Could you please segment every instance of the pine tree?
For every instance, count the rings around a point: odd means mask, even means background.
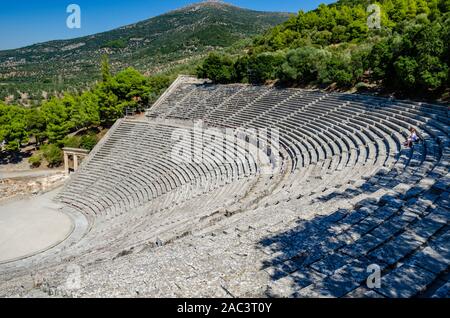
[[[429,8],[426,0],[417,0],[417,14],[425,14],[429,15],[430,14],[430,10]]]

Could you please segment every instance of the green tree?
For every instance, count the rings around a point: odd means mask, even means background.
[[[136,106],[140,106],[147,105],[149,101],[150,94],[151,89],[149,84],[147,78],[135,69],[130,67],[120,72],[115,76],[111,82],[111,88],[114,94],[118,96],[119,100],[126,101],[135,102]]]
[[[207,78],[211,80],[216,83],[228,83],[233,82],[237,78],[232,58],[226,55],[220,55],[216,53],[211,53],[203,62],[197,69],[197,76],[201,78]]]
[[[368,26],[366,22],[360,20],[356,20],[351,23],[348,26],[346,30],[347,30],[347,35],[348,39],[357,39],[366,38],[368,33]]]
[[[149,104],[154,102],[171,84],[172,81],[170,77],[166,75],[153,75],[155,76],[150,76],[148,79],[148,84],[150,88],[149,100]]]
[[[318,81],[320,72],[323,72],[326,67],[326,61],[330,57],[330,53],[325,50],[312,47],[304,47],[287,51],[286,60],[281,67],[280,72],[280,78],[283,82],[290,83],[296,83],[306,84]]]
[[[393,21],[397,23],[403,21],[407,18],[408,14],[408,5],[407,0],[393,0],[394,8],[392,12],[390,12],[390,17]]]
[[[68,110],[66,107],[70,102],[67,98],[64,102],[61,100],[56,98],[52,98],[51,100],[43,104],[42,109],[43,115],[45,119],[46,123],[46,134],[48,138],[50,143],[55,143],[61,145],[64,138],[70,131],[72,127],[72,124],[70,120]]]
[[[86,92],[81,95],[73,98],[68,97],[64,97],[68,99],[66,106],[68,110],[71,123],[70,126],[77,130],[82,128],[100,124],[99,104],[99,100],[97,95],[91,92]]]
[[[369,68],[372,73],[372,78],[375,80],[388,80],[392,78],[392,65],[394,57],[394,53],[392,49],[392,41],[389,39],[385,39],[378,43],[375,44],[369,55]]]
[[[417,0],[417,14],[424,14],[429,15],[431,11],[428,5],[426,0]]]
[[[46,137],[46,121],[44,116],[42,112],[38,108],[34,107],[27,111],[26,116],[26,120],[27,130],[30,135],[34,137],[36,142],[37,147]]]
[[[410,89],[414,88],[417,82],[415,75],[418,68],[418,64],[416,60],[410,57],[400,56],[394,63],[394,65],[397,77],[396,78],[399,84],[405,88]]]
[[[250,78],[249,77],[249,81],[253,83],[263,83],[268,80],[272,80],[277,78],[281,66],[285,60],[284,54],[277,52],[279,53],[266,52],[268,53],[262,53],[255,56],[251,56],[248,60],[247,69],[247,74]]]
[[[99,108],[100,120],[102,125],[110,126],[119,118],[123,115],[123,110],[119,106],[119,100],[117,96],[112,92],[107,83],[102,83],[96,88],[95,93],[99,101]]]
[[[334,53],[325,60],[326,67],[319,73],[318,78],[319,83],[328,84],[335,83],[341,87],[348,87],[354,84],[354,77],[350,57],[342,54],[338,54]]]
[[[410,19],[414,18],[417,14],[418,13],[418,9],[417,5],[416,0],[408,0],[407,3],[407,17]]]
[[[0,143],[4,143],[5,150],[12,151],[19,151],[22,143],[27,142],[29,134],[26,128],[26,111],[23,107],[10,105],[6,105],[0,102]]]
[[[123,116],[125,108],[132,108],[138,110],[142,110],[150,103],[150,99],[152,95],[152,90],[146,77],[145,77],[136,70],[132,68],[127,68],[106,81],[99,84],[94,91],[94,93],[98,99],[100,121],[103,125],[110,126],[119,118]]]

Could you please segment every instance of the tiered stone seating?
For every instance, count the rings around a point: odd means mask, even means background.
[[[215,85],[187,80],[177,81],[148,113],[148,121],[120,120],[95,149],[58,196],[65,209],[88,217],[87,231],[56,252],[38,256],[20,265],[26,270],[37,264],[44,264],[56,285],[65,280],[64,265],[73,262],[83,265],[85,286],[70,296],[111,295],[111,290],[118,290],[120,295],[130,295],[130,290],[141,290],[139,295],[158,296],[231,296],[317,297],[448,297],[449,243],[450,168],[449,107],[352,94],[326,93],[320,91],[245,85]],[[207,128],[233,128],[234,132],[267,129],[279,137],[279,146],[268,153],[261,141],[249,147],[235,144],[232,139],[214,140],[212,131]],[[175,142],[186,145],[189,141],[172,139],[179,128],[186,134],[194,133],[198,120],[205,125],[206,145],[193,144],[193,151],[205,154],[201,162],[188,162],[172,150]],[[367,284],[368,268],[374,265],[381,270],[382,282],[380,288],[371,289]],[[282,169],[265,175],[259,154],[274,165],[276,154],[280,156]],[[0,295],[10,293],[22,282],[17,265],[13,273],[19,277],[0,286]],[[409,149],[403,146],[411,127],[416,128],[422,140]],[[227,153],[223,162],[205,149],[219,149],[224,146],[238,153]]]
[[[166,111],[167,112],[172,110],[171,106],[175,105],[180,102],[180,100],[187,98],[191,95],[196,93],[196,86],[187,84],[189,85],[181,85],[177,86],[175,90],[168,96],[164,100],[160,106],[156,108],[152,108],[147,115],[154,118],[161,117],[167,115]]]
[[[230,158],[223,163],[217,162],[208,154],[199,149],[204,158],[201,163],[197,164],[185,161],[183,157],[173,158],[179,154],[171,150],[172,143],[171,139],[177,127],[170,126],[156,125],[144,122],[125,120],[108,139],[87,165],[83,166],[80,171],[66,187],[59,197],[61,201],[74,207],[78,207],[95,216],[126,211],[140,206],[186,184],[195,184],[196,180],[204,179],[217,183],[238,179],[255,173],[257,168],[252,160],[251,155],[245,153],[243,149],[240,157]],[[190,138],[181,140],[185,145],[187,150],[197,146]],[[245,160],[241,162],[232,161],[240,159]],[[231,144],[230,149],[235,145]],[[167,202],[171,204],[176,202]]]
[[[392,235],[401,230],[409,232],[408,223],[398,222],[402,216],[398,204],[405,210],[414,209],[419,196],[424,194],[435,200],[439,197],[432,183],[445,184],[450,163],[445,156],[449,144],[448,131],[448,108],[443,106],[401,102],[365,96],[338,94],[322,95],[314,100],[314,92],[303,92],[299,90],[285,90],[280,94],[275,89],[265,88],[259,97],[231,114],[223,113],[223,117],[210,120],[208,115],[204,120],[211,125],[254,128],[275,127],[281,130],[281,144],[285,147],[294,163],[292,173],[287,184],[261,202],[267,205],[279,204],[281,199],[288,202],[296,198],[301,202],[328,201],[339,193],[338,197],[364,198],[367,192],[393,197],[396,210],[383,200],[374,206],[374,211],[364,212],[364,217],[354,220],[360,225],[351,227],[351,237],[355,242],[346,247],[347,254],[339,257],[329,250],[330,260],[324,259],[314,270],[322,269],[321,274],[332,274],[340,268],[338,260],[343,258],[356,262],[351,246],[356,245],[368,252],[381,242],[368,232],[378,226],[379,232],[387,228],[393,229]],[[393,259],[389,266],[394,266],[411,251],[422,255],[420,248],[435,232],[429,232],[427,237],[414,241],[413,247],[408,248],[408,243],[400,236],[396,240],[391,237],[384,237],[392,240],[392,251],[397,252],[396,246],[405,244],[405,253]],[[438,218],[434,217],[435,206],[428,204],[427,214],[418,224],[432,224],[426,218],[432,218],[437,231],[448,224],[448,213],[440,208]],[[393,284],[377,294],[384,296],[415,296],[419,291],[395,291],[406,287]],[[419,131],[422,141],[411,149],[403,149],[402,144],[406,140],[410,126]],[[411,276],[421,268],[407,266],[389,273],[396,282],[402,275]],[[340,293],[333,293],[318,283],[320,292],[316,290],[311,295],[343,296],[349,292],[339,286],[334,286]],[[383,245],[375,255],[380,255],[376,260],[386,262],[385,255],[381,251],[389,247]],[[423,289],[436,279],[439,272],[426,275],[428,279]],[[448,251],[444,258],[441,272],[448,269]],[[299,289],[299,296],[306,295],[315,288],[310,286],[308,290]],[[448,197],[448,184],[439,190]],[[332,270],[323,269],[321,265],[338,266]],[[363,281],[354,282],[358,287]],[[343,186],[341,192],[336,190]]]

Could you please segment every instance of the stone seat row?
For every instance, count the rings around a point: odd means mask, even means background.
[[[116,134],[111,137],[96,154],[96,158],[90,160],[89,165],[82,167],[77,175],[66,185],[65,189],[59,197],[63,202],[73,206],[87,208],[92,213],[99,214],[110,209],[115,213],[135,208],[185,184],[194,183],[198,180],[204,180],[214,183],[222,183],[244,176],[248,176],[257,172],[258,167],[248,150],[237,147],[232,141],[224,140],[224,144],[230,143],[227,147],[234,151],[225,153],[224,163],[216,160],[218,159],[204,149],[210,145],[206,144],[202,146],[192,145],[190,140],[181,140],[186,149],[192,149],[203,156],[201,163],[188,162],[176,152],[172,152],[170,138],[172,129],[165,130],[147,123],[148,127],[142,123],[124,121],[124,127],[116,129]],[[141,126],[142,131],[134,129],[134,133],[124,134],[132,131],[127,125]],[[137,144],[133,139],[137,139],[141,141]]]

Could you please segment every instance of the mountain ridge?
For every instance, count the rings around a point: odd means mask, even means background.
[[[277,14],[289,16],[293,12],[271,11],[263,11],[239,7],[221,0],[206,0],[190,4],[179,8],[173,9],[162,14],[132,23],[107,30],[87,35],[72,38],[62,39],[54,39],[46,41],[38,42],[27,45],[20,47],[8,49],[0,50],[0,53],[11,51],[16,51],[28,48],[35,46],[57,42],[69,42],[71,41],[85,39],[113,31],[120,30],[124,30],[128,28],[155,18],[169,14],[197,7],[205,7],[227,8],[225,7],[231,8],[250,11],[255,12],[259,12],[265,14]]]
[[[19,93],[27,93],[30,100],[40,99],[43,93],[63,90],[69,88],[77,90],[82,89],[100,77],[98,66],[101,56],[105,54],[110,55],[113,71],[131,66],[145,73],[159,71],[172,63],[201,56],[214,49],[229,47],[239,41],[256,35],[288,19],[290,13],[257,11],[238,7],[226,3],[209,1],[192,4],[148,19],[107,31],[72,39],[54,40],[35,44],[17,49],[0,51],[0,100],[13,97],[17,100]]]

